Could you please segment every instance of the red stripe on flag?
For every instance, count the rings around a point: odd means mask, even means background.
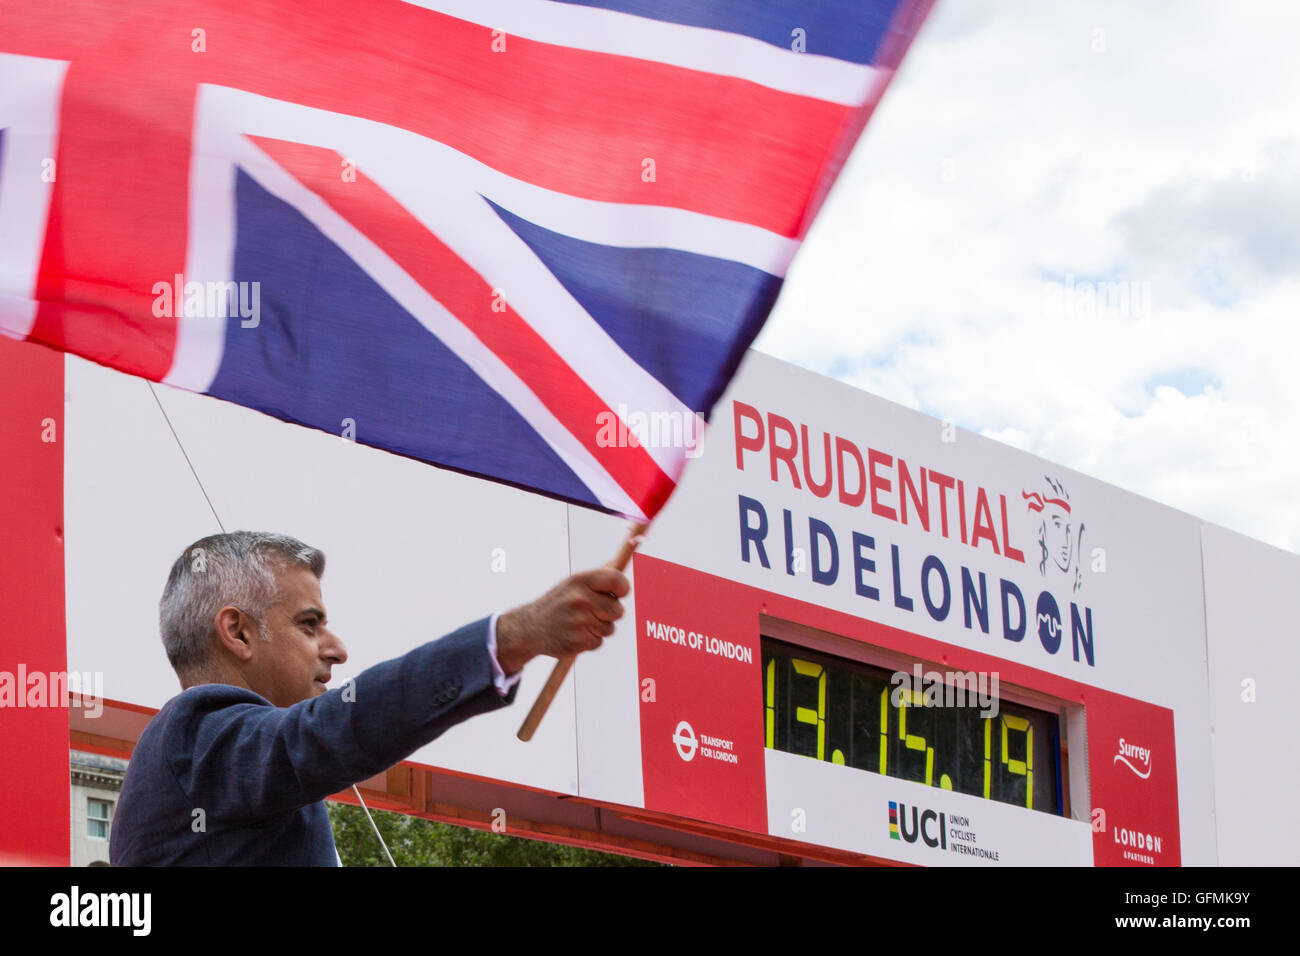
[[[394,125],[447,144],[513,177],[583,198],[676,207],[749,223],[792,237],[854,116],[850,107],[763,87],[748,81],[627,57],[570,48],[507,35],[504,52],[493,52],[494,30],[407,3],[374,0],[360,16],[351,0],[229,9],[197,2],[178,10],[157,0],[136,0],[129,9],[47,0],[38,16],[19,6],[0,13],[0,42],[10,50],[92,64],[103,75],[98,126],[160,116],[150,103],[167,85],[193,99],[193,83],[212,83]],[[96,37],[94,44],[52,35],[33,20],[77,22],[77,35]],[[191,27],[205,28],[205,53],[188,49]],[[655,163],[654,182],[642,179],[647,158]]]
[[[442,142],[510,176],[568,194],[597,200],[675,207],[760,226],[793,237],[826,165],[853,115],[849,107],[765,88],[747,81],[632,58],[574,49],[508,35],[505,52],[493,53],[491,29],[406,4],[374,4],[362,19],[349,12],[346,68],[340,68],[337,29],[315,4],[285,18],[220,65],[230,86],[387,123]],[[284,65],[270,84],[254,63],[278,60]],[[654,160],[654,182],[642,180],[646,159]]]
[[[261,83],[259,73],[230,71],[229,85],[388,123],[442,142],[508,175],[563,193],[597,200],[675,207],[753,224],[794,237],[822,173],[853,113],[848,107],[768,89],[746,81],[641,60],[561,47],[510,35],[504,53],[493,53],[490,29],[408,5],[370,7],[349,38],[348,69],[339,69],[328,30],[314,7],[306,8],[302,21],[284,23],[293,36],[258,35],[253,45],[258,57],[291,59],[273,85]],[[646,159],[654,160],[654,182],[643,181]]]
[[[153,285],[183,271],[187,238],[189,161],[194,93],[192,82],[175,82],[177,51],[159,44],[156,31],[141,29],[119,33],[109,49],[73,59],[67,71],[63,90],[50,215],[37,285],[38,313],[30,338],[139,375],[159,380],[170,368],[176,333],[175,317],[153,315]],[[49,11],[28,9],[27,17],[45,18]],[[7,47],[10,37],[0,28],[0,42]]]
[[[340,174],[344,159],[331,149],[249,136],[268,155],[327,202],[338,214],[370,239],[491,350],[523,381],[570,433],[592,454],[648,517],[658,511],[675,485],[643,447],[602,446],[597,440],[602,414],[613,414],[607,405],[538,332],[505,301],[505,311],[492,311],[497,295],[485,279],[372,180],[357,171],[355,181],[344,182]]]

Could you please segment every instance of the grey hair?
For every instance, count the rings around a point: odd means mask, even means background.
[[[238,531],[205,537],[191,544],[173,563],[159,605],[161,638],[171,665],[180,677],[203,672],[208,668],[210,642],[217,612],[228,605],[237,607],[257,620],[263,639],[269,639],[265,614],[278,598],[275,573],[281,568],[299,566],[309,569],[318,579],[324,574],[325,554],[290,536],[265,532]]]

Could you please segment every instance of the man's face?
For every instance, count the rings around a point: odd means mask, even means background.
[[[249,678],[251,688],[276,706],[286,707],[325,693],[333,665],[345,663],[348,655],[343,642],[325,626],[326,616],[318,578],[307,567],[280,567],[276,576],[280,600],[268,609],[266,623],[270,641],[263,641],[259,636],[252,642],[255,648]]]

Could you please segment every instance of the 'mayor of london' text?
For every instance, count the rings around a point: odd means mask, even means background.
[[[68,893],[58,893],[51,897],[50,924],[56,927],[131,927],[135,936],[148,936],[151,930],[151,894],[147,892],[121,893],[81,893],[77,885],[73,885]]]
[[[748,664],[754,661],[751,647],[720,639],[709,635],[687,630],[680,627],[646,620],[646,637],[698,650],[703,650],[707,653]]]

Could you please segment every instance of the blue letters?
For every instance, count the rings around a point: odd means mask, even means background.
[[[763,568],[770,568],[763,542],[767,534],[768,524],[766,513],[761,503],[754,499],[741,495],[739,499],[739,513],[741,540],[741,558],[745,563],[750,563],[750,542],[755,545]],[[758,517],[758,527],[751,527],[746,516],[754,512]]]
[[[838,574],[838,549],[836,540],[829,525],[817,519],[809,517],[812,580],[816,583],[827,585],[835,584]],[[830,557],[830,567],[824,570],[821,565],[821,548],[818,540],[823,537],[829,541]]]
[[[963,606],[965,628],[970,629],[972,625],[972,606],[981,626],[981,630],[987,634],[989,629],[986,578],[984,571],[979,572],[979,595],[977,601],[975,595],[975,586],[968,569],[964,565],[961,570],[962,574]]]
[[[864,549],[875,550],[874,538],[854,531],[852,535],[854,558],[854,580],[856,593],[861,596],[874,600],[879,600],[879,588],[863,583],[862,574],[864,570],[874,574],[876,567],[874,559],[867,557],[862,553]]]
[[[950,610],[951,598],[951,588],[946,570],[938,557],[929,554],[923,563],[922,570],[922,593],[924,602],[932,618],[938,621],[945,620]],[[941,604],[937,606],[932,602],[929,583],[932,572],[938,570],[943,587],[943,596]]]
[[[1001,579],[1001,604],[1004,635],[1005,639],[1015,642],[1022,641],[1025,635],[1027,622],[1025,612],[1025,606],[1022,594],[1014,583],[1005,579]],[[1014,595],[1015,603],[1018,609],[1018,624],[1012,628],[1009,600],[1010,595]]]

